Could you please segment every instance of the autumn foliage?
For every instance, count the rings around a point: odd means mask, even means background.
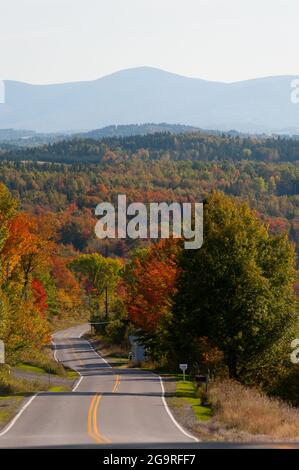
[[[47,294],[45,289],[43,285],[39,280],[35,279],[33,279],[31,285],[33,295],[34,299],[34,304],[38,310],[42,318],[43,317],[44,317],[47,310],[48,306],[46,302],[47,298]]]
[[[177,270],[176,253],[178,248],[176,243],[168,241],[160,241],[159,243],[150,247],[147,252],[142,252],[134,257],[128,268],[126,277],[127,287],[125,290],[125,301],[129,315],[130,321],[136,326],[147,332],[154,332],[163,318],[168,315],[171,309],[172,302],[172,298],[176,290],[175,284],[177,275]]]
[[[65,256],[57,243],[57,234],[58,226],[57,219],[50,214],[40,211],[36,214],[18,211],[16,202],[4,186],[0,184],[0,307],[0,339],[5,342],[8,361],[15,361],[21,358],[23,352],[30,350],[38,350],[50,341],[50,324],[55,316],[69,312],[81,305],[81,294],[79,285],[71,272],[67,267],[70,258]]]

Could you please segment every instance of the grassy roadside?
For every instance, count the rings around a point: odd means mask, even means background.
[[[53,354],[53,350],[52,345],[46,345],[42,350],[38,351],[31,351],[23,353],[15,367],[26,372],[41,374],[51,374],[59,376],[65,376],[65,369],[62,364],[55,361]]]
[[[37,392],[47,391],[52,393],[67,392],[71,391],[75,380],[80,376],[77,372],[73,370],[65,368],[62,364],[58,363],[54,360],[51,347],[49,346],[38,352],[22,357],[22,362],[19,362],[13,367],[4,366],[0,367],[0,429],[6,426],[20,409],[25,399]]]
[[[210,383],[209,390],[209,400],[211,404],[209,407],[202,407],[194,386],[190,381],[183,382],[176,377],[173,383],[165,380],[165,387],[168,392],[167,402],[177,420],[194,435],[203,441],[252,442],[299,441],[299,409],[292,407],[278,399],[268,397],[265,393],[258,390],[227,379],[217,380]]]
[[[16,369],[27,372],[38,374],[46,374],[48,373],[44,368],[37,366],[29,364],[23,363],[18,363],[16,367]]]
[[[55,378],[66,378],[75,379],[79,377],[79,374],[75,370],[71,369],[59,364],[58,368],[48,364],[44,367],[39,366],[34,364],[33,360],[32,363],[18,363],[16,367],[14,367],[14,371],[24,372],[29,374],[53,376],[55,381]]]
[[[66,384],[58,385],[52,382],[42,382],[37,379],[28,380],[23,378],[10,377],[8,380],[0,380],[0,430],[8,424],[18,411],[22,405],[25,399],[31,396],[35,393],[45,391],[53,393],[66,392],[71,392],[73,381],[70,382],[70,386]]]
[[[178,380],[176,383],[176,389],[175,396],[173,399],[173,406],[182,406],[182,402],[188,403],[191,407],[193,411],[196,418],[201,421],[208,421],[211,417],[213,415],[213,411],[211,405],[207,405],[203,406],[197,392],[195,384],[190,380],[182,381],[184,380]]]
[[[225,426],[227,430],[239,430],[247,433],[253,436],[266,436],[271,440],[295,440],[299,441],[299,409],[291,406],[287,403],[279,399],[268,396],[257,388],[247,387],[235,381],[225,379],[223,380],[217,380],[212,384],[210,392],[210,398],[216,411],[215,417],[220,426]]]
[[[4,369],[2,366],[0,373],[0,429],[4,427],[13,417],[18,411],[25,399],[35,393],[42,390],[48,390],[49,387],[45,387],[42,383],[37,380],[27,380],[23,378],[17,378],[8,373],[8,368]]]
[[[69,387],[61,386],[51,386],[48,390],[48,392],[55,393],[66,392],[70,391],[70,388]]]
[[[71,391],[74,383],[78,379],[79,375],[77,372],[64,366],[54,360],[52,346],[48,345],[41,351],[29,351],[23,354],[21,360],[12,367],[5,366],[0,368],[0,429],[6,426],[18,411],[26,398],[37,392],[47,391],[52,393],[67,392]],[[51,325],[51,331],[63,329],[78,325],[82,321],[81,317],[75,320],[67,319],[62,321],[58,320]],[[118,361],[123,361],[119,357]]]
[[[19,396],[7,396],[3,395],[5,396],[0,396],[0,430],[7,424],[17,412],[21,404],[25,397],[21,395]]]

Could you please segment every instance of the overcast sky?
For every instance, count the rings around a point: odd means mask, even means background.
[[[10,79],[38,83],[47,83],[95,79],[121,69],[147,65],[156,67],[183,75],[230,82],[249,78],[273,75],[299,75],[299,0],[0,0],[0,79]]]

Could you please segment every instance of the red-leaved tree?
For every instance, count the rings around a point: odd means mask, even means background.
[[[136,326],[145,332],[150,333],[154,333],[163,318],[169,314],[171,308],[173,296],[176,290],[175,284],[177,275],[177,263],[176,261],[178,246],[176,242],[169,240],[164,240],[156,244],[151,246],[147,251],[141,250],[140,254],[135,256],[127,270],[127,274],[125,278],[124,297],[130,321]]]

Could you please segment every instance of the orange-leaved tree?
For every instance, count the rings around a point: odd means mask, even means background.
[[[144,332],[151,334],[155,332],[160,325],[162,320],[170,314],[172,303],[172,298],[176,290],[176,279],[178,270],[177,265],[177,254],[180,246],[178,242],[173,240],[161,240],[159,243],[151,245],[150,249],[144,249],[138,250],[133,255],[131,263],[127,267],[124,279],[124,297],[130,321]]]

